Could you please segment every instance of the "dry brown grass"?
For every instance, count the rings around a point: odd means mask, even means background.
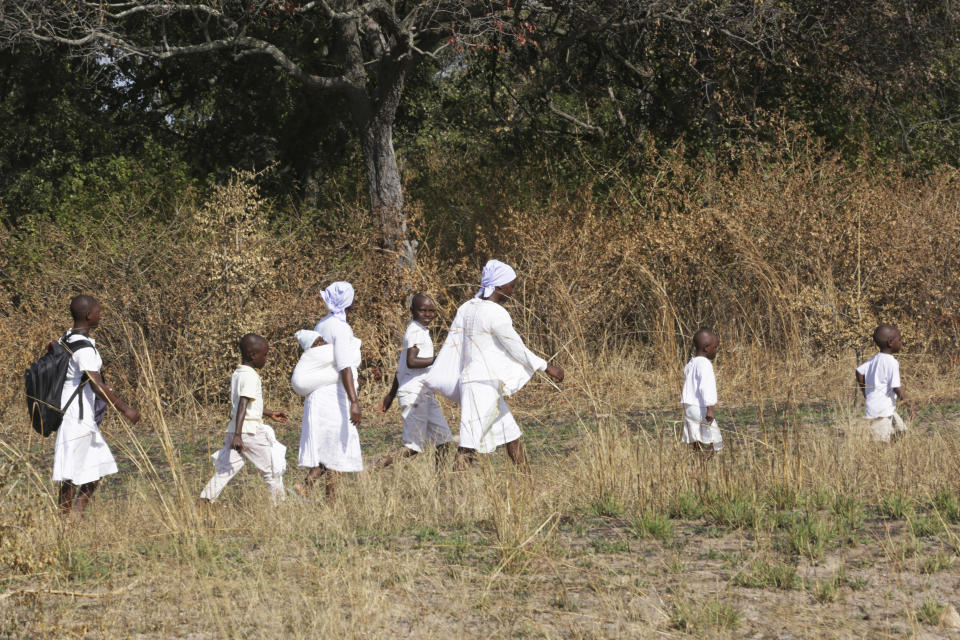
[[[960,538],[948,501],[960,495],[958,414],[956,400],[956,327],[936,321],[956,311],[958,175],[948,170],[921,182],[851,170],[806,152],[720,177],[666,164],[631,203],[612,208],[587,202],[509,214],[496,228],[482,229],[476,255],[453,260],[427,242],[418,269],[398,279],[363,226],[346,223],[335,234],[270,223],[270,209],[240,177],[200,208],[186,202],[161,223],[119,217],[88,223],[84,235],[62,223],[8,235],[0,338],[12,353],[0,380],[0,635],[12,637],[522,637],[719,637],[743,633],[821,637],[908,635],[925,629],[915,613],[924,601],[950,602]],[[351,279],[359,291],[354,325],[369,363],[391,365],[404,318],[402,295],[421,288],[435,293],[445,319],[474,290],[477,268],[489,252],[516,264],[523,280],[511,313],[529,343],[568,370],[560,389],[540,378],[512,401],[526,431],[535,471],[533,483],[516,476],[499,456],[461,474],[437,473],[428,455],[350,480],[334,508],[291,500],[273,509],[255,474],[242,472],[215,508],[198,513],[192,501],[210,472],[208,453],[218,447],[227,415],[223,403],[236,336],[250,329],[265,334],[275,347],[264,373],[267,402],[293,410],[294,423],[277,431],[294,455],[300,404],[286,384],[298,351],[291,334],[322,316],[318,293],[330,279]],[[49,475],[52,440],[42,442],[28,431],[19,391],[19,372],[66,323],[63,311],[70,296],[81,289],[102,298],[108,315],[98,333],[111,381],[144,410],[144,422],[132,430],[114,415],[104,428],[123,470],[107,481],[85,521],[62,523],[56,515]],[[851,370],[878,318],[903,326],[907,348],[901,356],[905,389],[919,399],[911,437],[894,447],[875,447],[858,436]],[[715,325],[723,340],[717,363],[727,450],[703,467],[678,442],[674,407],[689,334],[700,324]],[[370,414],[361,433],[367,458],[397,445],[399,421]],[[743,585],[776,583],[761,573],[784,565],[798,574],[797,588],[767,591]],[[895,494],[916,508],[908,519],[887,518],[881,506]],[[371,408],[389,380],[366,375],[361,398]]]

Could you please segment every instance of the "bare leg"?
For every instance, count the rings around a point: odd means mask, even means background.
[[[305,498],[308,496],[317,479],[318,479],[328,471],[323,465],[316,467],[309,470],[302,483],[294,485],[293,489],[300,497]]]
[[[58,501],[61,516],[63,517],[67,516],[71,511],[76,491],[76,485],[69,481],[64,481],[60,482]]]
[[[79,489],[78,494],[73,509],[74,513],[81,515],[84,511],[98,486],[99,481],[95,481],[83,484]]]
[[[437,446],[435,453],[435,459],[436,469],[438,472],[442,470],[451,453],[455,453],[452,442],[446,442]]]
[[[401,447],[400,449],[380,459],[375,466],[376,469],[381,469],[389,466],[398,459],[415,456],[419,453],[407,447]]]
[[[342,473],[327,469],[326,478],[326,496],[328,503],[332,505],[335,501],[335,495],[340,485]]]
[[[525,453],[521,437],[516,439],[506,444],[507,454],[517,467],[520,472],[526,475],[530,475],[531,471]]]
[[[476,454],[475,450],[462,447],[458,447],[453,467],[455,471],[464,471],[476,462]]]

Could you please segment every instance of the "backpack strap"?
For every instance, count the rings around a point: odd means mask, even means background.
[[[83,348],[93,348],[93,346],[88,340],[78,340],[68,344],[68,339],[76,334],[70,329],[58,341],[71,356]],[[78,397],[82,390],[83,386],[90,382],[89,378],[84,371],[81,382],[65,404],[61,407],[61,411],[65,413],[70,404]],[[79,412],[78,419],[83,420],[83,403],[82,398],[79,401]]]

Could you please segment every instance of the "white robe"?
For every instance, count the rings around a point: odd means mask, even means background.
[[[546,368],[546,361],[530,351],[515,330],[508,312],[499,303],[475,298],[461,305],[442,348],[424,381],[424,386],[452,400],[461,404],[460,446],[483,453],[491,452],[499,446],[517,439],[522,435],[503,398],[522,388],[535,372]]]
[[[304,356],[313,351],[328,350],[317,354],[317,360],[311,364],[314,381],[324,382],[308,394],[305,400],[298,460],[299,467],[315,468],[321,466],[334,471],[345,472],[358,472],[363,470],[362,456],[358,432],[349,417],[350,401],[339,375],[339,370],[350,367],[356,385],[357,367],[360,362],[360,340],[356,339],[346,323],[332,316],[328,316],[318,324],[316,330],[331,344],[310,349]],[[345,344],[338,344],[341,339]]]

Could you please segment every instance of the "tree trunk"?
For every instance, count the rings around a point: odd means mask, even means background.
[[[378,222],[383,234],[383,245],[385,249],[396,252],[401,265],[406,268],[412,267],[415,262],[417,245],[415,241],[410,241],[407,237],[407,228],[402,185],[392,140],[392,118],[388,123],[377,116],[360,125],[360,136],[372,216]]]

